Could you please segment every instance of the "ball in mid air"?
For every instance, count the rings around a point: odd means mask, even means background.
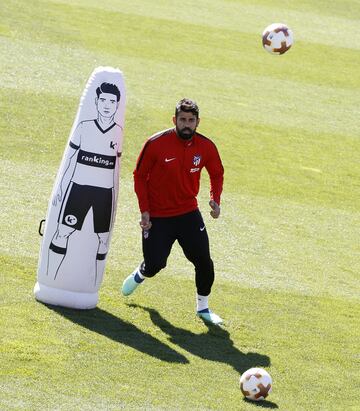
[[[263,46],[269,53],[277,55],[281,55],[285,53],[290,49],[294,42],[293,33],[291,29],[287,25],[280,23],[274,23],[265,28],[262,35],[262,42]]]

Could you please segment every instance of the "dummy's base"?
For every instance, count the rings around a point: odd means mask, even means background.
[[[48,304],[70,308],[79,309],[92,309],[96,307],[98,300],[98,292],[92,293],[88,293],[74,292],[50,287],[37,282],[34,288],[34,293],[36,300]]]

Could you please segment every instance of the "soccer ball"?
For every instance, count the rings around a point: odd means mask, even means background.
[[[265,399],[272,390],[272,379],[268,372],[261,368],[251,368],[243,373],[240,378],[240,388],[244,396],[248,399],[254,401],[260,401]]]
[[[294,41],[292,31],[285,24],[279,23],[275,23],[266,27],[262,35],[262,42],[263,46],[269,53],[279,55],[286,53],[291,47]]]

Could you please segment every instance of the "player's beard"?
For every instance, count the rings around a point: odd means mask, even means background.
[[[195,133],[196,129],[192,130],[192,129],[188,127],[184,127],[184,128],[180,130],[176,125],[176,131],[180,138],[185,139],[183,140],[188,140],[192,138],[192,137]]]

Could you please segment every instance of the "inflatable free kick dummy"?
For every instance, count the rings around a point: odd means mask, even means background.
[[[115,215],[118,193],[119,170],[122,147],[125,110],[125,89],[122,73],[118,70],[107,67],[98,67],[92,74],[86,85],[57,176],[48,208],[38,267],[37,282],[34,289],[35,299],[45,303],[79,309],[88,309],[96,307],[98,300],[98,292],[102,281]]]

